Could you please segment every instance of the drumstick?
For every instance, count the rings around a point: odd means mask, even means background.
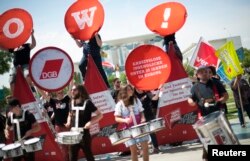
[[[129,106],[130,114],[131,118],[132,116],[132,120],[135,126],[136,125],[137,125],[136,119],[134,114],[132,106]]]
[[[204,105],[206,108],[212,106],[214,106],[214,104],[212,103],[205,102]]]

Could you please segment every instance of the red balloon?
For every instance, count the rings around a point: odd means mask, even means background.
[[[145,19],[146,26],[152,31],[162,36],[165,36],[174,33],[180,29],[184,24],[187,16],[186,8],[181,4],[177,2],[167,2],[169,3],[164,3],[155,7],[148,12]]]
[[[93,37],[94,34],[100,30],[104,22],[104,10],[101,4],[98,0],[79,0],[70,6],[65,15],[65,26],[67,30],[74,38],[82,40],[88,40]]]
[[[129,54],[125,63],[125,69],[127,77],[130,83],[136,87],[137,88],[143,90],[150,90],[157,89],[158,87],[166,82],[170,74],[171,68],[171,63],[168,55],[160,48],[156,46],[150,45],[144,45],[140,46],[135,49]]]
[[[13,49],[22,45],[28,40],[31,34],[31,32],[33,28],[33,22],[32,17],[26,10],[18,8],[14,8],[7,11],[3,13],[0,17],[0,46],[7,49]]]

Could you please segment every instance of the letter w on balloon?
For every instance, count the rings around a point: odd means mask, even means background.
[[[74,17],[75,20],[78,26],[81,30],[85,28],[85,24],[87,24],[88,27],[91,27],[93,24],[93,20],[95,12],[97,8],[96,6],[92,7],[91,8],[76,12],[72,13],[71,16]],[[90,17],[88,13],[90,12]]]

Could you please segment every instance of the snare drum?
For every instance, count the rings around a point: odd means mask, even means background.
[[[42,144],[40,138],[31,138],[31,139],[24,141],[24,148],[26,151],[27,152],[33,152],[37,151],[42,150]]]
[[[79,132],[73,131],[75,132],[70,131],[68,132],[62,132],[58,133],[56,137],[56,141],[61,144],[65,144],[69,145],[76,144],[80,143],[81,140],[83,135]]]
[[[6,145],[4,144],[0,144],[0,157],[3,157],[4,155],[4,151],[3,153],[2,148]]]
[[[237,138],[233,132],[229,123],[227,119],[225,118],[224,113],[222,113],[218,111],[211,113],[208,115],[198,120],[193,126],[197,134],[200,139],[206,150],[208,150],[208,145],[215,144],[215,145],[224,144],[224,145],[228,144],[232,145],[233,144],[239,144],[239,142]]]
[[[165,122],[163,118],[156,118],[158,119],[151,120],[149,123],[150,132],[156,132],[161,130],[165,128]]]
[[[149,123],[147,122],[148,123],[144,123],[137,125],[131,127],[130,130],[133,137],[134,138],[138,138],[149,134],[150,132]]]
[[[124,130],[118,131],[110,135],[109,138],[113,146],[114,145],[115,145],[123,143],[130,139],[131,139],[131,134],[129,129]]]
[[[12,143],[14,144],[10,144],[3,147],[2,150],[4,153],[4,158],[10,158],[17,157],[23,155],[23,150],[20,143]]]

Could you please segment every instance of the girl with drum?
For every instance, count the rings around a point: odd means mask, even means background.
[[[145,122],[145,118],[143,112],[142,104],[139,99],[135,96],[134,91],[134,90],[131,85],[127,85],[119,91],[118,97],[118,101],[115,108],[115,112],[114,114],[116,122],[121,123],[123,124],[123,128],[126,129],[130,128],[134,125],[139,124]],[[143,151],[143,161],[148,161],[149,159],[148,146],[149,137],[148,135],[137,138],[133,138],[125,142],[126,147],[130,147],[132,161],[138,161],[137,150],[137,143],[140,143]]]

